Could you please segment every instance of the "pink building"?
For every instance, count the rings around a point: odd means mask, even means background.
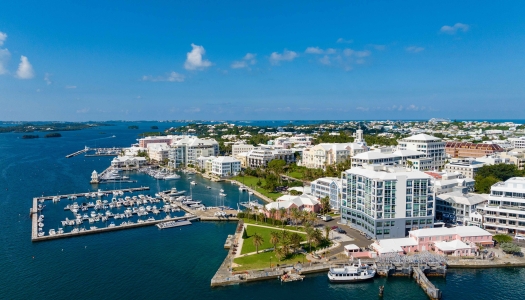
[[[146,148],[148,144],[159,143],[164,143],[170,146],[173,140],[171,137],[163,136],[155,137],[157,136],[150,136],[152,137],[148,137],[140,139],[139,140],[139,147]]]
[[[459,226],[451,228],[432,228],[415,230],[409,232],[409,237],[397,239],[389,239],[379,240],[372,245],[378,254],[393,253],[405,254],[411,252],[433,251],[440,254],[458,256],[465,256],[474,255],[478,248],[478,245],[487,246],[493,246],[492,234],[481,228],[473,226]]]
[[[267,211],[266,214],[269,216],[271,208],[275,208],[278,212],[281,208],[285,208],[288,213],[292,207],[298,208],[301,211],[318,212],[320,209],[320,203],[316,197],[310,195],[302,194],[304,195],[297,196],[287,195],[279,197],[275,202],[270,203],[265,206]],[[276,218],[281,218],[277,212],[277,214]]]

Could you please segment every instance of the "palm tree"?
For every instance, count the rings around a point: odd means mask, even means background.
[[[325,226],[324,229],[325,235],[325,239],[328,240],[329,238],[329,234],[331,230],[332,229],[328,226]]]
[[[277,209],[275,208],[271,208],[270,211],[270,215],[272,219],[272,225],[275,225],[275,223],[274,223],[277,211]]]
[[[259,219],[264,220],[265,220],[266,216],[265,213],[261,212],[259,214]]]
[[[284,222],[286,219],[287,218],[286,213],[286,209],[284,208],[280,208],[279,210],[279,214],[280,218],[283,223],[282,226],[283,224],[283,229],[284,227]]]
[[[320,199],[323,215],[329,212],[330,210],[330,200],[328,196],[326,196]]]
[[[321,230],[319,229],[314,229],[313,239],[316,246],[316,247],[320,245],[321,244],[323,240],[323,236]]]
[[[317,214],[313,211],[308,214],[308,218],[311,223],[312,226],[315,226],[316,224],[317,218]]]
[[[289,234],[289,232],[285,230],[284,229],[281,233],[281,238],[280,242],[284,251],[286,256],[288,253],[288,249],[290,245]]]
[[[264,242],[264,238],[256,233],[255,232],[252,236],[252,240],[254,245],[256,248],[256,252],[258,255],[258,247],[262,245]]]
[[[300,243],[302,242],[302,236],[299,234],[294,232],[294,233],[291,234],[289,240],[290,240],[290,244],[294,251],[300,247]]]
[[[280,236],[279,232],[273,231],[271,232],[270,233],[270,242],[274,247],[274,252],[276,252],[277,246],[280,240]]]
[[[309,251],[311,251],[311,245],[312,241],[314,238],[315,230],[313,228],[309,227],[307,227],[306,229],[305,227],[307,240],[309,244]]]
[[[290,213],[295,225],[296,225],[296,230],[297,228],[297,220],[299,219],[299,215],[300,211],[296,207],[292,207],[290,210]]]

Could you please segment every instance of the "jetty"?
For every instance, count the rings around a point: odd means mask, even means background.
[[[114,147],[110,148],[92,148],[85,146],[85,148],[65,156],[66,158],[70,158],[84,153],[86,157],[109,156],[117,156],[122,152],[123,148]]]
[[[86,152],[89,151],[89,147],[86,146],[84,149],[77,151],[71,154],[65,156],[66,158],[70,158],[81,154]]]

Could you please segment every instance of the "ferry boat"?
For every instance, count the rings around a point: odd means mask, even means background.
[[[178,221],[170,221],[156,224],[156,226],[160,229],[164,229],[182,226],[189,225],[193,224],[190,221],[186,220],[180,220]]]
[[[363,263],[362,265],[360,259],[357,264],[341,266],[342,267],[333,267],[329,269],[328,276],[329,281],[333,283],[345,283],[358,282],[367,280],[371,279],[376,275],[376,271]]]

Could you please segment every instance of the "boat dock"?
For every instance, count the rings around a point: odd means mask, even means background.
[[[66,158],[70,158],[81,154],[86,153],[86,157],[107,156],[117,156],[122,152],[123,148],[111,147],[113,148],[91,148],[86,146],[84,149],[78,151],[68,155],[66,155]],[[88,154],[89,152],[93,152],[93,154]]]
[[[65,156],[66,158],[70,158],[81,154],[86,152],[90,150],[89,149],[87,146],[83,149],[78,151],[71,154]]]
[[[58,197],[58,199],[67,199],[73,197],[73,196],[78,197],[84,197],[85,193],[75,193],[73,194],[57,195],[45,196],[37,197],[33,198],[33,212],[36,213],[37,211],[37,202],[40,200],[54,200],[52,199]],[[130,193],[140,191],[148,190],[151,188],[146,186],[145,187],[129,188],[125,188],[117,190],[113,190],[101,191],[100,192],[107,194],[113,194],[113,192],[119,191]]]

